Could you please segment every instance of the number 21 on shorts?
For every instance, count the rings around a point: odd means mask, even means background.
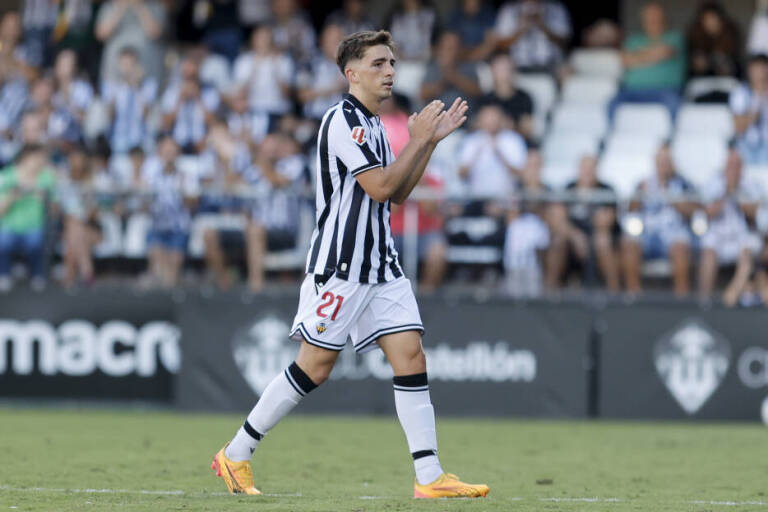
[[[328,316],[324,311],[334,303],[334,301],[337,303],[331,315],[331,320],[334,321],[342,305],[344,297],[340,295],[334,295],[333,293],[326,291],[322,296],[323,303],[318,307],[316,312],[319,317],[324,318]]]

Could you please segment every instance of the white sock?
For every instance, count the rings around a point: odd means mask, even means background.
[[[234,461],[240,461],[249,460],[262,438],[270,430],[300,402],[303,397],[317,387],[305,373],[294,362],[289,367],[274,378],[266,388],[244,423],[239,429],[225,451],[225,456]]]
[[[396,410],[399,419],[406,436],[409,448],[413,458],[417,481],[422,485],[428,484],[436,480],[443,472],[437,454],[437,445],[434,410],[431,403],[426,373],[406,376],[395,376],[393,380]]]

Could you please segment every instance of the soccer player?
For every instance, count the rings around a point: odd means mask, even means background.
[[[236,436],[217,453],[211,467],[222,477],[231,493],[261,494],[254,486],[249,459],[264,436],[309,393],[327,379],[349,336],[358,353],[381,348],[392,366],[396,410],[413,458],[416,475],[413,496],[421,498],[486,496],[489,487],[463,483],[455,475],[444,472],[438,459],[434,411],[431,403],[421,339],[423,327],[411,285],[399,265],[390,230],[390,202],[403,203],[421,177],[437,143],[466,122],[467,105],[459,97],[446,112],[438,99],[409,117],[410,140],[395,161],[378,114],[380,103],[391,95],[395,75],[392,38],[387,31],[361,31],[344,38],[337,51],[337,64],[349,83],[349,93],[325,113],[320,126],[317,159],[317,225],[313,235],[291,337],[301,343],[297,359],[268,385]]]

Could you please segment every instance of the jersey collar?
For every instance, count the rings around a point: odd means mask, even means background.
[[[371,112],[363,103],[359,101],[356,97],[349,93],[345,93],[343,96],[344,99],[350,101],[354,106],[362,111],[367,117],[372,118],[377,116]]]

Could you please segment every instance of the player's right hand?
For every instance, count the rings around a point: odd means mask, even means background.
[[[415,113],[410,116],[408,124],[409,132],[411,138],[421,142],[426,143],[431,140],[446,113],[443,111],[444,103],[439,100],[433,100],[422,109],[419,113]]]

